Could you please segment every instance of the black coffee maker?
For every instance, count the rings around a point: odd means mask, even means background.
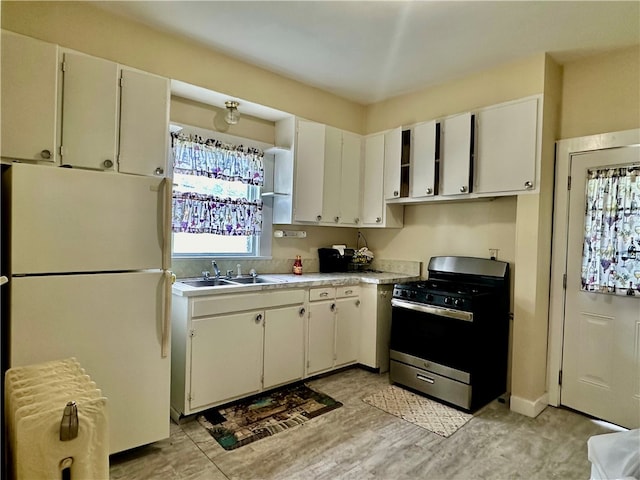
[[[345,272],[349,271],[349,267],[352,261],[354,253],[354,249],[348,248],[344,248],[344,254],[341,254],[339,250],[334,248],[318,248],[319,262],[319,271],[322,273]]]

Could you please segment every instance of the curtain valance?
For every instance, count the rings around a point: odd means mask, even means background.
[[[264,182],[263,152],[257,148],[231,145],[212,139],[204,139],[196,135],[188,135],[177,133],[172,133],[172,141],[174,157],[174,173],[204,176],[229,181],[236,181],[251,185],[262,186]]]
[[[239,199],[221,198],[202,194],[173,192],[173,207],[172,232],[207,233],[222,235],[260,235],[262,222],[262,200],[252,201],[245,199]]]

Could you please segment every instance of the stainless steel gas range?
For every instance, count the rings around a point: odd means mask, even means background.
[[[427,280],[395,285],[392,300],[392,321],[390,343],[390,381],[397,383],[470,411],[475,410],[504,393],[507,386],[509,327],[509,264],[501,261],[471,257],[432,257],[429,263]]]

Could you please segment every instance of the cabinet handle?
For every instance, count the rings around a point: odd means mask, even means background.
[[[263,316],[262,314],[258,314],[255,319],[255,323],[258,324],[260,324],[263,318]]]
[[[400,194],[399,193],[398,191],[394,191],[393,193],[394,197],[396,197]]]
[[[533,182],[531,181],[526,181],[524,184],[525,189],[529,189],[533,188]]]
[[[329,293],[327,292],[323,292],[318,296],[323,297],[328,297],[329,295]]]
[[[154,172],[155,175],[162,175],[164,174],[164,170],[160,167],[157,167]]]
[[[304,307],[300,308],[299,312],[299,316],[302,317],[305,315],[306,311]]]
[[[51,158],[51,154],[50,150],[46,149],[40,152],[41,158],[45,159],[49,159]]]
[[[432,193],[432,189],[431,188],[427,188],[426,190],[426,194],[429,195]]]
[[[467,186],[461,186],[460,188],[460,192],[463,193],[467,192]]]
[[[376,217],[376,223],[381,223],[381,217]]]
[[[356,300],[355,304],[357,307],[360,306],[361,301],[360,300]]]
[[[317,221],[321,221],[322,217],[321,215],[317,215]]]
[[[360,221],[360,220],[359,218],[355,218],[354,221],[357,225]]]
[[[351,295],[353,292],[353,290],[349,289],[351,290],[346,290],[345,293],[345,295]]]
[[[334,222],[337,223],[339,222],[339,217],[337,216],[335,217],[334,218]]]
[[[335,312],[336,310],[336,304],[334,303],[332,304],[331,304],[330,308],[331,312]]]
[[[111,159],[107,159],[103,161],[103,166],[108,169],[113,167],[113,161],[109,160]]]

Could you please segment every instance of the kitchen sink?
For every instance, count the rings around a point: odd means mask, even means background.
[[[181,281],[183,284],[194,287],[208,287],[228,285],[235,285],[235,283],[229,281],[224,279],[217,279],[207,279],[193,280]]]
[[[228,280],[230,283],[241,284],[255,284],[274,283],[274,281],[272,280],[260,277],[234,277]]]

